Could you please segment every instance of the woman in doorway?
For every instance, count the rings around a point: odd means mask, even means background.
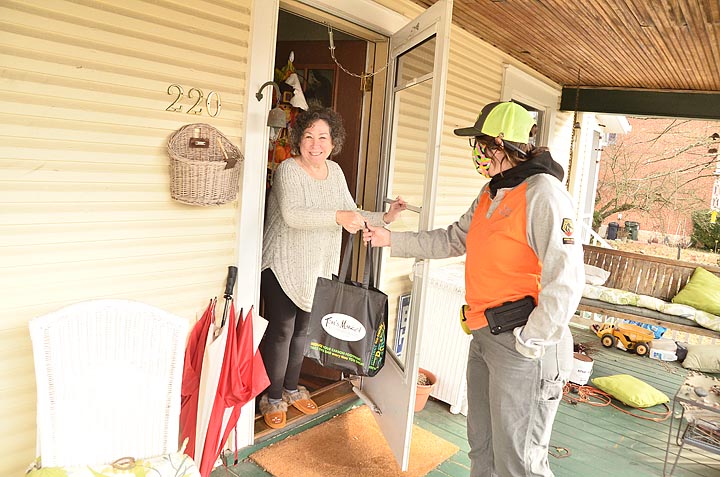
[[[399,196],[387,212],[367,212],[357,209],[340,166],[328,158],[340,152],[346,135],[340,116],[332,109],[313,106],[299,114],[290,133],[290,140],[294,156],[282,162],[275,173],[272,188],[269,195],[265,223],[261,283],[261,293],[264,303],[264,314],[269,323],[260,349],[271,384],[258,403],[267,425],[272,428],[285,427],[287,407],[291,405],[306,415],[317,413],[317,406],[305,387],[298,385],[316,282],[318,277],[330,278],[332,274],[338,272],[343,228],[352,234],[364,228],[366,222],[381,226],[393,222],[406,205]]]
[[[485,105],[474,126],[455,130],[455,134],[470,137],[473,161],[478,172],[489,179],[467,212],[448,228],[414,233],[392,233],[381,227],[368,226],[363,238],[374,246],[391,246],[391,255],[403,257],[442,258],[466,254],[466,302],[464,316],[472,336],[467,365],[468,399],[467,428],[472,477],[552,476],[547,455],[553,421],[572,367],[572,338],[568,324],[579,302],[584,270],[581,243],[575,243],[573,235],[573,206],[569,195],[562,185],[563,170],[546,149],[529,147],[529,137],[535,128],[533,117],[517,103],[500,102]],[[507,314],[509,307],[519,307],[526,322],[515,327],[517,314]],[[503,324],[504,318],[508,333],[491,331],[488,325]]]

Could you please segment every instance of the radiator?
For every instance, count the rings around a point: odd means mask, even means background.
[[[433,268],[429,272],[424,311],[419,361],[421,367],[435,374],[437,381],[431,393],[432,397],[450,404],[450,411],[455,414],[460,413],[467,415],[466,390],[466,373],[468,349],[471,337],[462,331],[459,320],[459,308],[465,303],[464,270],[465,266],[464,262]]]

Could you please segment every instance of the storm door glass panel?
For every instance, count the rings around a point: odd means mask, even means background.
[[[411,84],[428,75],[432,75],[433,71],[436,42],[435,37],[432,37],[401,56],[398,59],[398,65],[395,86],[400,87]]]
[[[392,198],[400,196],[411,206],[390,226],[393,231],[419,231],[422,208],[425,201],[426,165],[428,150],[431,110],[428,106],[431,102],[433,81],[432,76],[435,42],[433,37],[399,57],[394,102],[393,144],[391,151],[387,197]],[[391,257],[387,249],[382,250],[380,289],[387,293],[389,298],[389,313],[388,340],[390,355],[394,357],[403,368],[406,361],[405,344],[405,335],[407,331],[409,310],[408,294],[412,297],[414,258]]]

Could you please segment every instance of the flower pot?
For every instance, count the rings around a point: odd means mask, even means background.
[[[425,406],[427,402],[429,396],[436,382],[436,376],[432,373],[421,368],[419,370],[419,375],[423,374],[427,377],[431,384],[416,384],[416,398],[414,411],[417,412],[422,410]]]

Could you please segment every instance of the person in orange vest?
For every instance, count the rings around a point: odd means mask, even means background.
[[[473,162],[478,172],[489,179],[466,213],[447,228],[417,232],[391,232],[384,227],[366,226],[362,238],[374,246],[390,246],[391,256],[439,259],[466,254],[464,326],[472,335],[467,364],[468,401],[467,428],[472,477],[553,476],[548,461],[548,449],[553,422],[573,365],[573,340],[568,324],[580,300],[584,274],[582,246],[574,237],[574,209],[570,196],[561,183],[563,170],[547,149],[529,146],[529,138],[536,129],[535,121],[526,109],[514,102],[495,102],[484,106],[473,126],[454,130],[456,135],[469,137]]]

